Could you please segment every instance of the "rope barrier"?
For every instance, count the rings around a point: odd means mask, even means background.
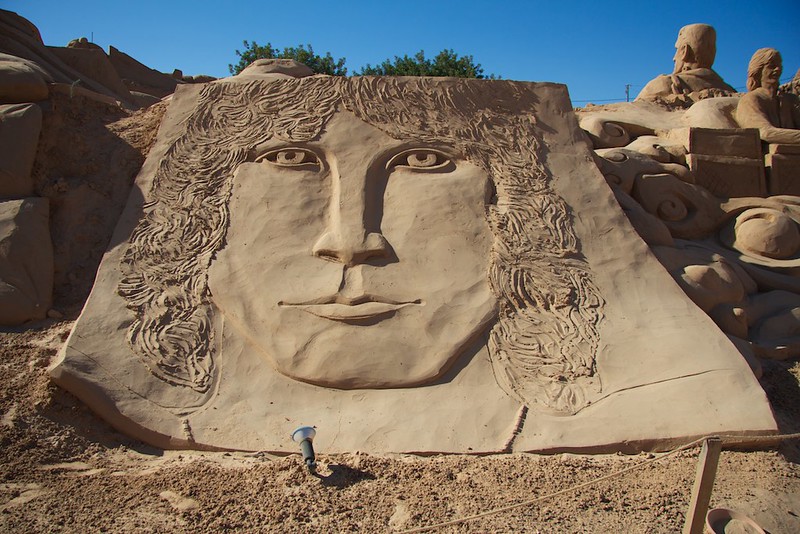
[[[523,507],[532,505],[542,501],[572,492],[622,475],[641,468],[652,463],[666,459],[688,449],[698,446],[711,437],[718,437],[723,441],[723,445],[728,444],[741,444],[754,442],[773,441],[777,442],[800,438],[800,432],[795,434],[750,436],[720,435],[709,435],[680,446],[660,456],[653,458],[604,476],[549,494],[525,501],[472,515],[426,526],[400,531],[400,534],[414,534],[428,531],[443,527],[467,522]]]

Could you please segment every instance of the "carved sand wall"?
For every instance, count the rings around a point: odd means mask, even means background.
[[[216,251],[222,246],[229,221],[228,206],[234,169],[251,155],[253,147],[275,137],[293,142],[305,142],[317,136],[338,105],[397,138],[450,146],[481,166],[493,179],[499,202],[488,206],[488,218],[496,237],[490,256],[489,275],[495,295],[500,301],[499,322],[492,330],[490,346],[497,371],[508,389],[525,401],[570,414],[580,408],[600,389],[594,374],[602,300],[591,280],[590,271],[580,255],[565,203],[550,190],[548,177],[537,160],[538,142],[531,116],[495,117],[493,122],[470,124],[489,95],[465,84],[431,90],[431,80],[380,81],[360,77],[346,84],[335,78],[316,80],[308,91],[295,80],[273,83],[267,91],[263,81],[244,85],[208,85],[200,95],[197,110],[188,123],[186,133],[170,149],[156,176],[145,218],[135,230],[124,259],[126,273],[118,289],[137,315],[128,332],[131,345],[154,375],[170,383],[204,392],[210,388],[215,374],[213,311],[205,274]],[[438,108],[448,115],[438,120],[427,111]],[[513,106],[514,90],[501,105]]]
[[[512,82],[415,78],[283,78],[255,74],[178,90],[114,236],[87,305],[51,375],[122,431],[159,446],[275,450],[294,448],[285,436],[298,424],[318,424],[320,446],[331,451],[623,450],[664,447],[677,440],[714,431],[764,433],[776,428],[763,392],[736,349],[682,293],[629,225],[593,162],[562,85]],[[641,191],[663,191],[657,181]]]

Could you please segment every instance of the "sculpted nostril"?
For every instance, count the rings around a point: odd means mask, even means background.
[[[320,251],[315,251],[314,255],[326,261],[337,262],[343,262],[343,258],[340,255],[332,251],[322,250]]]
[[[314,245],[312,249],[313,255],[331,261],[338,261],[339,259],[336,252],[336,241],[333,235],[329,231],[325,231],[320,237]]]
[[[384,236],[376,232],[372,232],[359,238],[345,236],[330,232],[325,232],[318,240],[312,250],[313,255],[327,261],[337,262],[351,266],[356,264],[363,263],[372,258],[386,258],[391,255],[392,249]]]
[[[373,232],[368,234],[367,235],[364,242],[364,252],[370,256],[376,256],[385,257],[389,255],[391,248],[388,242],[382,234]]]

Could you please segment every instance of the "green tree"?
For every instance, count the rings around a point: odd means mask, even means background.
[[[255,41],[251,43],[244,39],[244,51],[235,50],[236,55],[240,57],[237,65],[229,64],[229,70],[231,74],[238,74],[245,68],[257,59],[293,59],[310,67],[315,73],[342,76],[346,76],[345,58],[336,59],[328,52],[323,56],[315,54],[311,45],[300,45],[296,47],[285,47],[281,52],[268,43],[264,46],[258,45]]]
[[[444,49],[432,59],[426,58],[423,49],[410,58],[407,54],[402,57],[396,56],[393,61],[388,59],[375,66],[368,64],[354,75],[400,76],[441,76],[484,79],[483,78],[495,79],[494,73],[486,76],[480,64],[476,64],[471,55],[460,56],[451,49]]]

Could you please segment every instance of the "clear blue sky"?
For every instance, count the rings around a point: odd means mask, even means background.
[[[37,25],[47,45],[62,46],[75,37],[87,36],[106,49],[111,44],[154,69],[170,73],[178,67],[186,74],[228,75],[228,64],[238,62],[234,52],[245,39],[279,47],[311,43],[317,53],[331,52],[334,57],[346,57],[349,72],[394,56],[414,53],[422,49],[430,56],[447,47],[462,55],[469,54],[489,72],[512,80],[560,82],[568,85],[574,104],[625,99],[625,84],[631,84],[631,97],[656,74],[671,73],[675,39],[680,26],[701,21],[715,26],[718,35],[715,68],[729,84],[744,91],[747,63],[755,49],[770,46],[781,51],[784,61],[784,79],[790,79],[800,66],[800,0],[751,1],[733,0],[606,2],[552,0],[546,1],[413,0],[265,1],[144,0],[125,2],[109,0],[0,0],[0,7],[19,13]]]

